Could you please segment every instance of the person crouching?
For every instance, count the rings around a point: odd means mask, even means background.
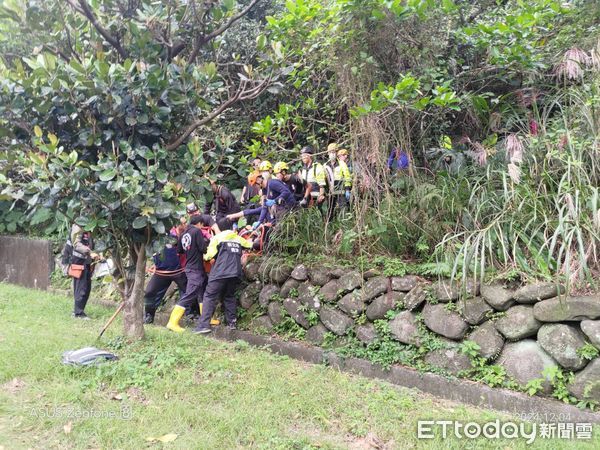
[[[250,249],[252,244],[232,231],[232,222],[226,218],[218,220],[218,225],[221,231],[211,239],[204,258],[207,262],[216,257],[216,261],[209,275],[208,284],[204,293],[202,313],[194,333],[199,334],[211,333],[210,322],[219,298],[223,298],[225,318],[227,325],[231,328],[235,329],[237,318],[237,301],[235,295],[235,290],[238,285],[242,275],[242,267],[241,260],[243,248]]]

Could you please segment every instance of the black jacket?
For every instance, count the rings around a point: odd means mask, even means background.
[[[252,248],[251,242],[241,237],[231,230],[224,230],[211,238],[209,246],[204,258],[207,262],[216,257],[216,261],[209,275],[209,280],[215,280],[227,278],[241,278],[242,274],[242,269],[241,260],[243,248]]]
[[[185,253],[186,257],[185,272],[196,271],[200,271],[204,272],[203,256],[207,249],[208,244],[206,239],[200,230],[193,225],[189,225],[181,236],[178,242],[178,253]]]
[[[227,215],[239,212],[241,211],[238,201],[235,198],[227,188],[223,186],[218,186],[217,193],[214,194],[212,200],[206,204],[204,214],[209,214],[214,203],[215,206],[215,214],[218,219]]]

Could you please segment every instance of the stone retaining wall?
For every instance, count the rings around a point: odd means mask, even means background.
[[[306,331],[306,340],[320,346],[328,333],[340,337],[353,335],[366,346],[379,338],[375,321],[386,320],[392,338],[400,344],[417,348],[421,346],[424,334],[436,337],[443,345],[423,355],[423,362],[435,371],[456,375],[472,368],[471,360],[459,347],[466,339],[479,345],[479,355],[490,363],[503,367],[507,375],[523,388],[532,380],[543,378],[542,372],[546,367],[556,366],[574,373],[573,381],[568,385],[569,392],[579,399],[600,402],[600,357],[589,360],[579,355],[578,350],[588,343],[600,349],[600,298],[600,296],[577,297],[564,295],[564,289],[553,283],[539,283],[513,288],[500,284],[481,285],[471,282],[463,287],[449,280],[429,281],[417,276],[385,277],[372,270],[362,273],[356,270],[339,268],[311,268],[301,265],[295,267],[274,259],[257,259],[246,264],[245,273],[248,282],[240,296],[240,305],[252,316],[251,329],[271,331],[289,317]],[[549,379],[542,383],[540,395],[549,394],[552,389]]]

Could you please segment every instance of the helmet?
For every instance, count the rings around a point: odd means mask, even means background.
[[[249,184],[251,185],[255,185],[257,181],[257,178],[261,175],[260,172],[255,171],[255,172],[250,173],[247,178]]]
[[[261,172],[266,171],[271,171],[272,169],[272,165],[269,161],[265,160],[266,161],[262,161],[259,167],[259,169]]]
[[[186,206],[186,210],[188,214],[190,214],[194,213],[198,211],[198,208],[196,204],[194,203],[190,203]]]
[[[314,149],[310,146],[306,146],[302,148],[300,152],[302,154],[310,154],[310,155],[314,154]]]
[[[347,150],[343,148],[337,151],[337,155],[340,156],[344,155],[348,155],[348,150]]]
[[[287,163],[281,161],[276,163],[273,169],[273,173],[276,174],[277,174],[284,170],[287,171],[289,171],[289,167],[287,164]]]
[[[336,143],[330,143],[327,148],[327,151],[330,152],[337,151],[338,149],[338,144]]]

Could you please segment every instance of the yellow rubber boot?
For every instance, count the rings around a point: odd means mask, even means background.
[[[215,318],[214,315],[212,319],[211,317],[210,325],[211,325],[215,326],[220,325],[220,320]],[[202,309],[203,305],[201,302],[199,305],[200,315],[202,315]]]
[[[170,330],[179,333],[186,331],[179,324],[180,319],[182,318],[185,312],[185,308],[181,306],[176,305],[171,313],[169,321],[166,327]]]

